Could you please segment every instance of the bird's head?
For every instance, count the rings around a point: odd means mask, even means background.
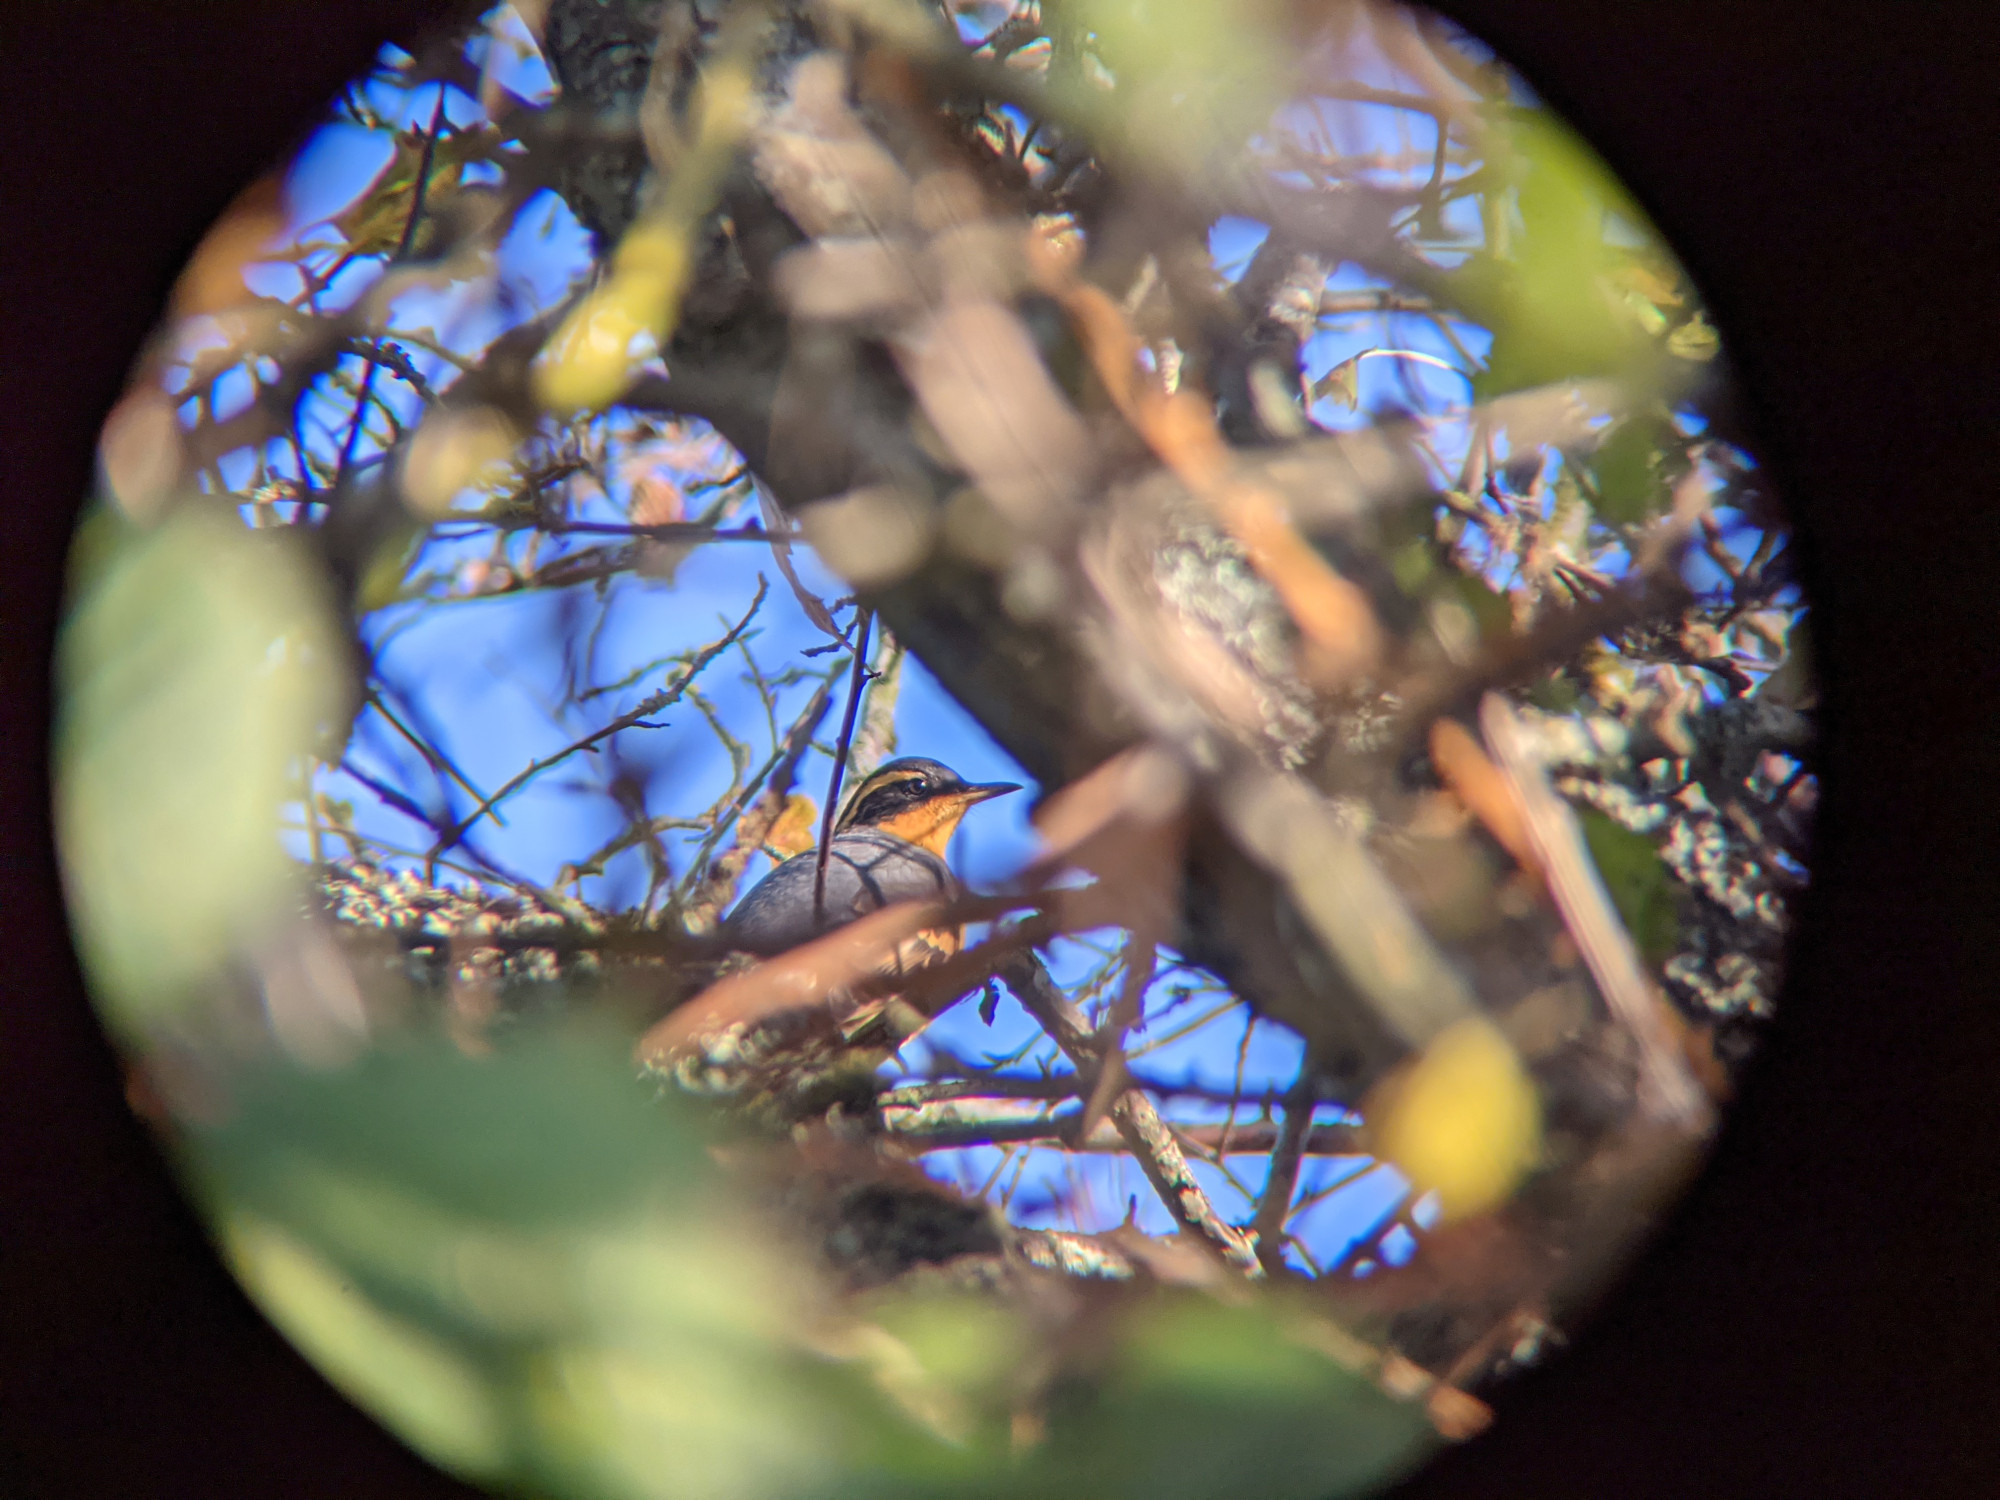
[[[968,783],[943,763],[923,757],[905,757],[887,762],[857,785],[835,827],[836,834],[866,827],[879,829],[942,856],[966,809],[978,803],[1020,788],[1016,783]]]

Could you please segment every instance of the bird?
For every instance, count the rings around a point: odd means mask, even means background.
[[[857,785],[836,823],[827,858],[823,898],[819,894],[819,854],[815,848],[787,859],[760,880],[726,917],[719,932],[723,947],[761,957],[772,957],[901,899],[951,902],[961,890],[943,856],[965,813],[977,804],[1021,789],[1012,782],[969,783],[945,764],[925,757],[905,757],[886,762]],[[904,970],[956,954],[963,938],[960,926],[921,933],[911,942],[922,948],[897,955]]]
[[[970,783],[939,760],[905,756],[885,763],[861,781],[847,799],[829,841],[823,895],[819,890],[819,850],[792,855],[764,876],[728,913],[715,934],[715,946],[730,955],[718,973],[740,972],[739,966],[774,959],[803,944],[900,900],[951,903],[962,891],[943,855],[969,808],[1021,788],[1012,782]],[[861,1088],[874,1066],[930,1020],[928,1009],[868,983],[835,993],[808,1012],[773,1014],[753,1022],[703,1013],[701,996],[689,1002],[689,1015],[670,1014],[641,1041],[640,1058],[691,1092],[768,1104],[782,1117],[797,1118]],[[907,937],[879,966],[880,975],[904,975],[949,958],[963,946],[962,924],[956,922]]]

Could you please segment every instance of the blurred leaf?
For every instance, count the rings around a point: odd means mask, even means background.
[[[294,764],[342,700],[340,657],[325,612],[322,583],[311,563],[282,532],[250,533],[233,519],[183,506],[155,531],[137,533],[103,513],[89,524],[96,536],[80,542],[76,597],[58,652],[61,712],[55,738],[59,843],[80,943],[113,1024],[134,1030],[172,1006],[182,990],[216,970],[232,949],[290,910],[298,872],[278,841],[277,814],[293,785]]]
[[[1612,899],[1643,959],[1650,965],[1661,964],[1681,946],[1682,914],[1673,878],[1651,837],[1628,830],[1600,811],[1579,807],[1577,811],[1587,846]]]
[[[1719,335],[1705,317],[1699,314],[1675,328],[1667,339],[1668,351],[1678,358],[1694,361],[1706,361],[1715,357],[1720,349]]]
[[[635,1201],[649,1184],[684,1184],[699,1174],[693,1147],[678,1124],[636,1086],[624,1046],[611,1039],[559,1035],[530,1037],[491,1056],[473,1058],[440,1041],[375,1051],[337,1074],[272,1071],[241,1084],[231,1119],[199,1137],[205,1156],[225,1167],[238,1187],[287,1195],[283,1180],[309,1160],[328,1171],[382,1184],[440,1211],[526,1226],[600,1216]]]
[[[429,536],[428,528],[405,515],[398,515],[385,526],[385,533],[368,554],[355,588],[354,609],[357,615],[365,615],[402,601],[405,597],[405,581],[418,559]]]
[[[1006,1397],[1012,1370],[1033,1352],[1019,1317],[1003,1304],[987,1298],[960,1295],[908,1298],[884,1307],[877,1320],[908,1349],[929,1377],[954,1391],[983,1400]]]
[[[239,1275],[281,1328],[343,1388],[431,1458],[485,1484],[603,1500],[812,1497],[1037,1496],[1064,1492],[1152,1500],[1246,1492],[1279,1500],[1361,1493],[1415,1465],[1437,1442],[1422,1405],[1388,1396],[1328,1327],[1317,1341],[1271,1305],[1226,1306],[1199,1296],[1132,1303],[1087,1362],[1091,1378],[1054,1387],[1048,1441],[1018,1452],[1014,1413],[1048,1355],[1018,1311],[976,1295],[894,1289],[852,1309],[817,1300],[815,1274],[731,1201],[685,1122],[635,1089],[622,1042],[559,1030],[525,1034],[489,1058],[467,1058],[441,1040],[411,1041],[329,1074],[275,1068],[239,1081],[226,1122],[190,1130],[189,1159]]]
[[[806,852],[817,847],[818,808],[815,800],[803,792],[794,792],[787,799],[783,809],[765,837],[765,846],[782,858]]]
[[[502,1395],[471,1360],[441,1341],[382,1312],[333,1269],[292,1238],[251,1215],[235,1214],[226,1219],[221,1236],[226,1257],[239,1279],[290,1340],[341,1389],[370,1410],[395,1413],[398,1430],[417,1449],[436,1462],[463,1473],[497,1475],[509,1444]]]
[[[1362,354],[1357,354],[1336,364],[1311,383],[1310,402],[1316,402],[1322,399],[1332,399],[1350,412],[1358,408],[1358,373]]]
[[[1503,638],[1512,632],[1511,609],[1507,598],[1474,575],[1457,575],[1448,579],[1448,593],[1466,608],[1477,626],[1481,641],[1491,641]]]
[[[248,1288],[333,1378],[434,1459],[482,1479],[616,1497],[786,1494],[830,1461],[836,1429],[785,1340],[811,1278],[781,1274],[781,1262],[728,1212],[687,1123],[637,1087],[623,1038],[568,1031],[527,1033],[491,1057],[469,1058],[441,1039],[411,1040],[330,1074],[271,1067],[239,1080],[226,1121],[189,1132],[190,1163]]]
[[[1453,278],[1467,307],[1488,322],[1494,335],[1486,366],[1474,379],[1474,399],[1489,400],[1517,390],[1584,375],[1615,374],[1645,357],[1647,343],[1618,286],[1634,258],[1629,250],[1607,238],[1613,219],[1650,237],[1647,220],[1591,150],[1553,116],[1516,114],[1510,138],[1514,187],[1510,196],[1488,191],[1487,247]]]
[[[1530,686],[1527,697],[1534,705],[1548,713],[1571,714],[1581,712],[1585,705],[1576,683],[1565,673],[1552,673]]]
[[[1127,1318],[1111,1370],[1090,1398],[1059,1404],[1051,1417],[1051,1439],[1039,1469],[1040,1488],[1024,1483],[1016,1493],[1089,1495],[1107,1500],[1190,1500],[1222,1495],[1255,1495],[1260,1500],[1321,1500],[1372,1492],[1427,1457],[1437,1440],[1421,1405],[1396,1401],[1366,1377],[1303,1341],[1277,1308],[1267,1305],[1233,1307],[1191,1293],[1148,1303]]]
[[[173,400],[158,391],[141,388],[127,395],[106,418],[99,441],[99,459],[106,486],[128,517],[143,523],[151,522],[179,479],[183,457],[180,426]]]
[[[1429,537],[1418,537],[1397,547],[1390,555],[1389,562],[1392,575],[1404,593],[1415,595],[1436,570],[1436,546]]]
[[[1599,500],[1597,510],[1600,520],[1621,525],[1634,525],[1665,509],[1676,474],[1671,471],[1668,445],[1674,441],[1675,430],[1666,415],[1638,413],[1621,421],[1592,458]],[[1672,455],[1676,464],[1680,457],[1677,448]]]
[[[1207,158],[1263,125],[1279,102],[1289,70],[1278,43],[1283,31],[1275,22],[1278,8],[1267,0],[1182,0],[1170,5],[1151,0],[1085,0],[1065,9],[1060,21],[1070,21],[1075,39],[1058,45],[1080,47],[1087,36],[1092,50],[1117,81],[1120,97],[1128,102],[1134,145],[1165,162]]]
[[[467,488],[496,479],[514,453],[520,437],[503,413],[491,407],[479,406],[463,409],[434,409],[426,416],[401,458],[402,494],[407,504],[420,516],[434,520],[448,513],[454,499]]]
[[[551,411],[564,415],[598,410],[616,399],[629,385],[647,354],[639,341],[665,323],[676,304],[688,270],[686,243],[663,234],[644,268],[625,274],[615,273],[575,307],[538,357],[533,371],[537,398]]]
[[[242,276],[246,268],[267,254],[285,228],[282,178],[270,173],[244,189],[204,237],[174,286],[172,301],[175,316],[184,317],[211,314],[248,300],[250,295]]]
[[[1455,1024],[1435,1038],[1413,1064],[1382,1086],[1380,1098],[1367,1112],[1378,1154],[1396,1166],[1418,1191],[1436,1191],[1445,1219],[1478,1213],[1502,1203],[1539,1158],[1541,1142],[1539,1094],[1511,1045],[1489,1021],[1476,1017]]]

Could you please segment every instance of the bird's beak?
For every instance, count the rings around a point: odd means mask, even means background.
[[[965,787],[966,801],[968,806],[1019,790],[1021,786],[1016,783],[997,782],[982,784],[972,784]]]

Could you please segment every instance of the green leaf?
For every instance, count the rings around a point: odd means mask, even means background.
[[[1203,1297],[1161,1298],[1131,1320],[1111,1373],[1081,1410],[1058,1407],[1041,1477],[1049,1487],[1039,1493],[1089,1495],[1109,1500],[1202,1500],[1217,1495],[1254,1494],[1261,1500],[1322,1500],[1373,1492],[1429,1455],[1438,1440],[1420,1403],[1394,1400],[1365,1375],[1305,1341],[1279,1308],[1267,1304],[1233,1307]]]
[[[1062,1345],[1020,1307],[924,1282],[889,1289],[860,1304],[823,1300],[815,1270],[714,1171],[691,1123],[635,1085],[625,1039],[571,1025],[523,1033],[490,1056],[468,1057],[442,1038],[406,1037],[333,1072],[266,1064],[234,1077],[225,1120],[188,1129],[187,1158],[236,1272],[272,1318],[338,1385],[433,1460],[491,1487],[588,1500],[693,1500],[725,1493],[748,1500],[1013,1500],[1056,1494],[1164,1500],[1253,1492],[1264,1500],[1321,1500],[1370,1493],[1426,1458],[1439,1441],[1422,1402],[1388,1395],[1360,1351],[1315,1307],[1275,1295],[1239,1306],[1197,1294],[1105,1295],[1104,1317],[1078,1316]],[[1047,1441],[1017,1450],[1012,1420],[1022,1392],[1046,1378],[1052,1352],[1070,1366],[1049,1399]]]
[[[1510,133],[1496,146],[1496,159],[1510,166],[1486,192],[1487,245],[1451,278],[1462,306],[1488,323],[1493,335],[1486,366],[1473,380],[1475,400],[1486,401],[1514,391],[1580,376],[1616,374],[1645,360],[1648,342],[1642,322],[1626,302],[1632,250],[1610,237],[1638,235],[1649,248],[1658,246],[1643,215],[1587,145],[1550,115],[1518,115]]]
[[[1404,593],[1414,595],[1434,573],[1436,564],[1436,545],[1427,537],[1418,537],[1396,548],[1390,555],[1389,559],[1392,576]]]
[[[1529,701],[1546,712],[1567,714],[1579,711],[1583,704],[1582,696],[1574,682],[1565,674],[1559,672],[1551,674],[1529,688],[1528,695]]]
[[[1620,525],[1634,525],[1663,511],[1684,463],[1670,419],[1658,414],[1636,414],[1621,420],[1590,460],[1599,501],[1597,509],[1599,520]]]
[[[442,1038],[407,1038],[332,1073],[269,1065],[235,1079],[225,1121],[189,1130],[188,1163],[239,1275],[278,1325],[346,1391],[431,1458],[482,1482],[580,1498],[825,1494],[849,1445],[893,1421],[866,1392],[829,1390],[825,1368],[795,1345],[812,1276],[787,1262],[717,1187],[690,1125],[635,1083],[626,1037],[572,1028],[528,1033],[489,1057],[468,1057]]]
[[[472,1359],[436,1335],[386,1313],[359,1292],[347,1278],[291,1236],[254,1216],[239,1213],[227,1219],[222,1236],[225,1256],[241,1282],[290,1340],[338,1386],[366,1408],[392,1414],[396,1426],[413,1446],[439,1464],[464,1474],[498,1475],[509,1444],[503,1395]]]
[[[471,1057],[442,1040],[375,1050],[345,1069],[327,1074],[272,1068],[239,1084],[230,1120],[198,1136],[205,1154],[227,1167],[240,1189],[288,1194],[283,1179],[309,1161],[328,1174],[367,1180],[446,1213],[531,1227],[617,1212],[654,1185],[685,1186],[698,1172],[685,1128],[637,1086],[624,1044],[607,1035],[532,1032],[490,1056]]]
[[[177,1007],[188,988],[214,973],[230,952],[289,912],[297,873],[279,841],[279,805],[296,790],[293,768],[344,698],[342,669],[316,567],[285,532],[250,532],[234,519],[186,505],[150,532],[121,527],[102,517],[94,535],[81,539],[77,595],[58,650],[59,718],[55,738],[58,837],[77,934],[110,1021],[135,1032]]]
[[[1645,962],[1657,966],[1679,949],[1683,920],[1680,895],[1672,874],[1659,856],[1654,839],[1629,830],[1596,809],[1578,809],[1585,841],[1609,894]]]
[[[1505,637],[1512,631],[1512,614],[1508,598],[1480,579],[1466,574],[1451,579],[1450,592],[1467,608],[1476,624],[1482,641],[1491,641]]]

